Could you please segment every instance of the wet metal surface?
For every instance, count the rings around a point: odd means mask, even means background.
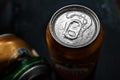
[[[104,28],[105,33],[104,40],[100,56],[96,70],[95,75],[95,80],[120,80],[119,74],[120,70],[120,36],[119,38],[120,30],[120,10],[118,6],[118,2],[115,1],[117,0],[18,0],[15,2],[14,0],[14,6],[12,2],[9,2],[6,6],[4,11],[2,15],[0,15],[0,33],[7,33],[11,32],[16,34],[18,36],[25,40],[31,47],[36,49],[41,55],[46,57],[49,59],[48,49],[47,48],[45,36],[45,31],[48,23],[54,12],[60,8],[66,5],[71,4],[77,4],[84,5],[88,7],[94,11],[98,16],[100,20],[100,22]]]

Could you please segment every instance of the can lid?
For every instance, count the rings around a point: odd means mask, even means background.
[[[50,27],[50,32],[53,38],[60,44],[67,47],[72,48],[78,48],[83,47],[88,45],[94,41],[98,35],[100,31],[100,23],[98,18],[96,14],[90,9],[84,6],[80,5],[68,5],[66,6],[65,6],[56,11],[52,17],[50,21],[50,24],[49,29]]]

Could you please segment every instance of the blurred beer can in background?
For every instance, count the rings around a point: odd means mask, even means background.
[[[35,54],[35,50],[33,53],[33,51],[25,41],[18,37],[12,34],[2,34],[4,35],[0,35],[0,70],[1,80],[41,80],[39,79],[46,80],[50,80],[51,78],[51,69],[49,65],[49,64],[46,59],[40,56],[36,56]]]
[[[56,11],[52,17],[47,27],[46,34],[46,38],[48,46],[50,53],[51,58],[54,66],[55,66],[56,70],[60,76],[66,80],[78,80],[86,78],[88,76],[94,71],[96,63],[97,62],[100,51],[101,43],[102,45],[103,35],[103,29],[100,24],[100,22],[97,16],[92,10],[87,7],[80,5],[67,5]]]

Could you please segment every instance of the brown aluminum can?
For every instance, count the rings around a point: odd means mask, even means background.
[[[31,49],[26,42],[16,36],[12,34],[3,34],[1,35],[0,36],[0,71],[2,71],[7,68],[7,67],[13,63],[20,57],[24,55],[26,55],[33,56],[33,52],[32,54]]]
[[[50,53],[51,58],[54,66],[55,66],[56,70],[61,77],[66,80],[77,80],[84,79],[90,75],[91,75],[95,68],[95,66],[97,62],[100,51],[101,45],[103,40],[103,36],[104,32],[102,26],[101,28],[100,22],[97,16],[92,10],[87,7],[80,5],[69,5],[62,7],[62,8],[55,12],[50,21],[47,27],[46,32],[46,38],[48,46]]]

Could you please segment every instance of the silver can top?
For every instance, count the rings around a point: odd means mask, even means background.
[[[67,5],[69,6],[65,6],[61,8],[57,11],[55,12],[50,21],[50,27],[49,25],[50,31],[50,32],[53,38],[60,44],[67,47],[72,48],[78,48],[83,47],[88,45],[94,41],[98,35],[100,31],[100,23],[98,18],[96,14],[90,9],[84,6],[80,5]]]

